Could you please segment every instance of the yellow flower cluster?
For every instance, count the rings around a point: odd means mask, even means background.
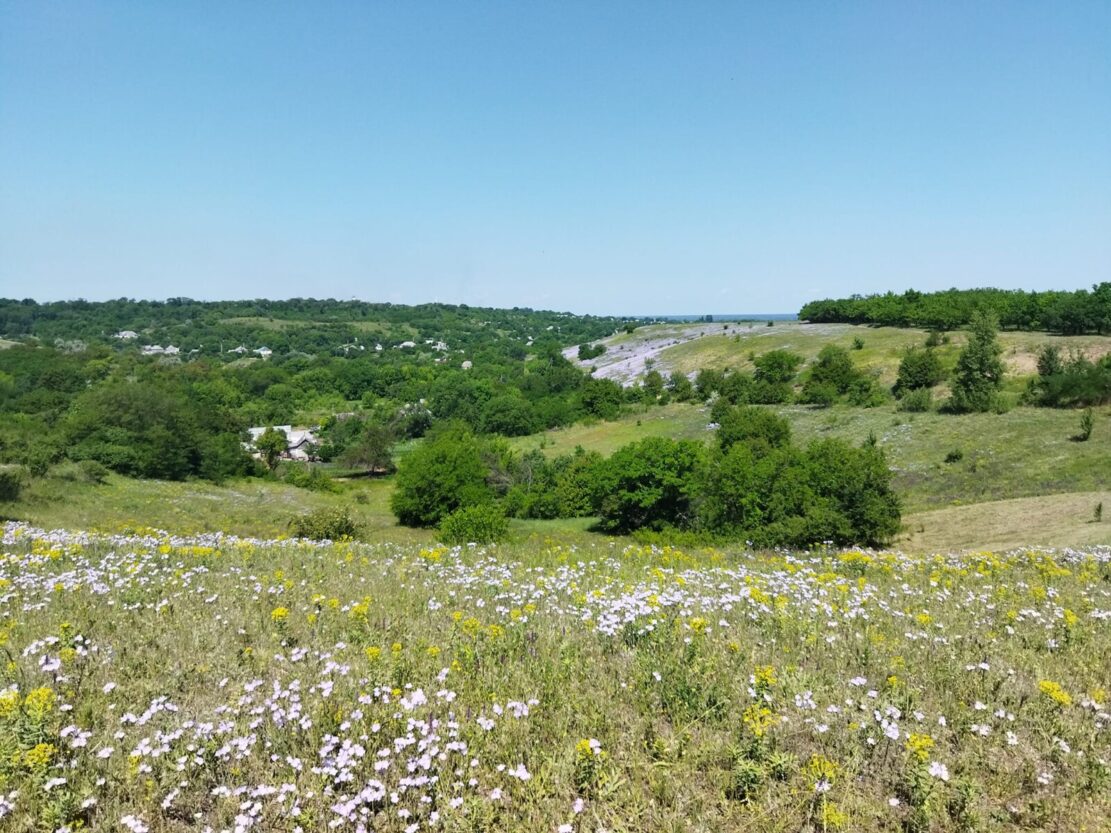
[[[779,722],[779,717],[769,707],[758,704],[752,704],[742,712],[742,722],[755,738],[762,738],[772,726]]]
[[[55,706],[56,696],[54,691],[48,687],[40,687],[31,691],[24,700],[24,710],[31,719],[40,722],[46,719],[52,712]]]
[[[820,754],[813,754],[806,766],[806,773],[809,779],[816,783],[823,781],[830,783],[834,781],[839,771],[839,767],[837,763]]]
[[[929,758],[930,750],[935,746],[935,742],[929,734],[912,733],[907,740],[905,745],[908,752],[921,762],[925,762]]]
[[[1059,706],[1064,707],[1072,705],[1072,699],[1068,692],[1059,684],[1053,681],[1047,680],[1043,680],[1038,683],[1040,691]]]

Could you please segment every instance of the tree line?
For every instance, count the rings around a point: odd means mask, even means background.
[[[936,292],[920,292],[912,289],[900,294],[890,292],[865,296],[855,295],[847,298],[816,300],[805,304],[799,312],[799,319],[816,323],[844,323],[946,330],[962,327],[970,323],[975,312],[992,314],[1003,329],[1053,332],[1070,335],[1111,333],[1111,282],[1100,282],[1090,290],[1062,291],[1032,291],[985,288],[961,290],[953,289]]]

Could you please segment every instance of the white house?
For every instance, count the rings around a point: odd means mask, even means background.
[[[116,333],[114,337],[121,340],[132,340],[138,338],[138,333],[134,331],[128,330],[123,330]]]
[[[272,356],[273,352],[271,349],[265,346],[263,346],[252,351],[253,352],[260,357],[264,359],[268,359]]]

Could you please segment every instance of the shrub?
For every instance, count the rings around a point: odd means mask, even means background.
[[[1093,431],[1094,423],[1093,413],[1091,408],[1087,408],[1081,415],[1079,432],[1074,438],[1080,442],[1085,442],[1089,440]]]
[[[18,470],[8,468],[6,469],[0,469],[0,502],[15,502],[19,498],[22,485],[22,479]]]
[[[848,402],[854,406],[870,408],[883,404],[886,398],[883,390],[872,377],[861,374],[850,385],[846,393]]]
[[[788,383],[793,380],[798,368],[803,362],[802,356],[786,350],[773,350],[754,359],[755,371],[754,376],[755,380],[772,383]]]
[[[933,404],[932,397],[932,391],[928,388],[919,388],[908,392],[899,400],[898,406],[898,410],[906,412],[927,412],[931,410]]]
[[[820,407],[829,407],[837,400],[838,392],[833,384],[808,382],[804,387],[799,398],[800,403],[814,405]]]
[[[901,516],[899,501],[890,486],[891,474],[881,451],[872,445],[857,449],[840,440],[828,440],[812,444],[804,452],[786,445],[758,459],[745,444],[737,444],[710,462],[703,480],[698,511],[701,530],[749,541],[758,547],[803,546],[830,540],[839,545],[884,542],[898,531]]]
[[[359,526],[345,506],[334,508],[324,508],[293,518],[290,523],[291,532],[296,537],[317,540],[338,540],[358,537]]]
[[[940,360],[934,350],[930,349],[911,348],[904,355],[899,365],[897,379],[894,389],[895,395],[901,397],[914,390],[931,388],[943,380],[945,375]]]
[[[843,348],[832,345],[826,345],[819,353],[816,362],[811,371],[807,384],[825,384],[832,385],[838,393],[844,393],[857,378],[857,372],[847,352]]]
[[[582,361],[588,361],[606,353],[606,346],[603,344],[594,344],[584,343],[579,345],[578,350],[578,358]]]
[[[105,482],[110,472],[107,467],[95,460],[83,460],[76,463],[67,462],[60,465],[52,472],[53,476],[69,481],[100,485]]]
[[[944,458],[944,463],[950,464],[958,462],[962,460],[964,456],[964,453],[962,449],[957,448],[949,451]]]
[[[479,504],[456,510],[445,518],[440,527],[440,538],[443,543],[455,545],[470,543],[485,544],[503,541],[508,536],[509,523],[502,509],[495,504]]]
[[[289,485],[314,491],[335,493],[339,491],[339,487],[335,480],[329,476],[322,470],[314,466],[294,463],[286,465],[281,470],[281,480]]]
[[[743,443],[749,446],[756,457],[773,449],[788,445],[791,439],[791,429],[788,421],[770,411],[754,407],[743,407],[716,408],[715,420],[719,423],[718,436],[719,445],[723,451],[728,451],[730,447],[736,443]]]

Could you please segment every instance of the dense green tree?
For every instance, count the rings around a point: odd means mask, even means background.
[[[660,438],[648,438],[618,450],[599,468],[595,484],[596,503],[602,529],[622,534],[637,529],[659,529],[686,526],[694,519],[693,504],[697,490],[697,477],[703,461],[704,449],[701,443]]]
[[[674,400],[681,402],[686,402],[691,400],[694,396],[694,387],[687,375],[675,370],[669,377],[667,384],[667,388]]]
[[[255,442],[255,447],[268,469],[273,470],[281,457],[288,449],[288,436],[284,430],[270,426],[261,434]]]
[[[770,351],[759,356],[754,361],[755,370],[754,377],[757,382],[778,383],[792,383],[798,369],[803,362],[802,356],[786,350],[779,349]]]
[[[480,424],[485,433],[498,434],[508,437],[521,436],[529,434],[536,430],[537,426],[532,406],[523,396],[518,393],[497,396],[489,400],[482,406]]]
[[[1004,329],[1049,330],[1068,335],[1111,332],[1111,282],[1104,281],[1090,290],[1031,292],[985,288],[962,290],[952,289],[931,293],[909,290],[901,295],[892,293],[808,302],[800,311],[799,318],[813,322],[834,322],[949,330],[970,324],[977,311],[992,313]]]
[[[997,320],[993,314],[979,312],[971,319],[969,341],[960,353],[953,375],[952,394],[949,404],[950,409],[958,413],[991,411],[996,406],[1005,368],[1001,359],[1002,350],[997,339]]]
[[[741,443],[747,445],[754,456],[761,456],[772,450],[789,445],[791,440],[791,429],[788,421],[769,410],[751,406],[740,406],[736,407],[715,408],[715,418],[719,425],[717,435],[719,447],[724,451],[728,451],[734,444]]]
[[[93,459],[120,473],[132,476],[177,480],[204,475],[218,478],[248,472],[250,465],[246,454],[238,445],[238,429],[227,415],[204,408],[192,399],[187,388],[164,379],[151,379],[142,383],[125,381],[111,382],[92,388],[76,399],[60,430],[67,456],[74,460]],[[210,456],[206,465],[206,452],[214,448],[221,451],[219,469],[214,466]],[[236,445],[231,445],[222,435],[227,435]]]
[[[397,474],[395,491],[391,498],[391,508],[402,525],[418,527],[435,527],[447,516],[461,507],[493,501],[494,495],[487,482],[488,471],[479,442],[469,430],[459,425],[448,425],[431,435],[402,459]]]
[[[369,472],[380,473],[392,473],[395,469],[393,458],[393,448],[395,441],[392,431],[385,425],[372,423],[366,424],[353,444],[346,447],[339,457],[340,463],[348,467],[364,469]]]
[[[582,409],[586,414],[603,419],[612,419],[619,415],[624,401],[624,393],[620,385],[612,380],[591,378],[584,383],[580,392],[580,398]]]

